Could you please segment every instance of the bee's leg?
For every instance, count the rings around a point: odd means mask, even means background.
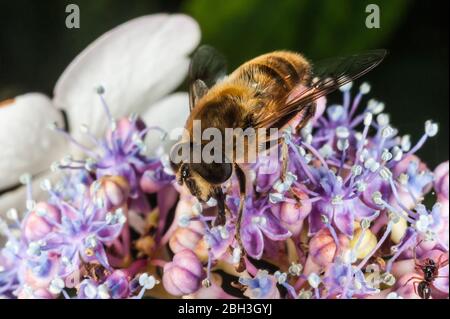
[[[236,226],[236,234],[235,234],[241,253],[239,264],[236,268],[236,271],[241,272],[245,271],[245,260],[244,258],[246,254],[242,243],[240,231],[241,231],[241,226],[243,214],[246,195],[246,179],[245,174],[241,168],[235,163],[235,169],[236,175],[238,179],[240,191],[240,201],[237,219]]]
[[[308,122],[310,119],[314,117],[316,110],[316,103],[314,102],[309,105],[305,107],[305,108],[300,114],[301,118],[297,125],[295,129],[295,133],[298,134],[300,133],[303,128]]]
[[[214,222],[214,226],[221,226],[225,225],[226,221],[225,202],[225,197],[222,190],[220,186],[216,188],[215,193],[215,199],[217,200],[218,214],[215,219]]]

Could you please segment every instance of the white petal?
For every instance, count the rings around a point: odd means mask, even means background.
[[[3,217],[10,208],[16,208],[21,215],[26,209],[26,187],[21,185],[21,186],[15,189],[0,195],[0,217]],[[40,185],[45,179],[49,179],[50,181],[54,182],[58,179],[58,174],[52,173],[48,171],[32,179],[32,197],[36,202],[48,199],[48,193],[41,189]]]
[[[174,129],[183,128],[189,113],[189,104],[188,93],[180,92],[168,96],[151,106],[142,116],[143,119],[148,126],[156,126],[163,129],[168,133],[166,138],[162,143],[161,141],[159,133],[151,130],[146,139],[146,143],[150,152],[153,153],[159,145],[163,145],[166,152],[170,151],[170,148],[177,140],[170,140],[170,134]]]
[[[49,98],[44,95],[37,93],[30,93],[15,98],[10,104],[3,104],[0,108],[0,148],[1,152],[0,161],[0,190],[13,186],[19,183],[19,177],[24,173],[29,173],[33,175],[43,171],[49,167],[53,161],[59,159],[62,155],[62,151],[66,143],[62,136],[47,127],[54,122],[63,127],[63,118],[60,111],[53,106]]]
[[[55,104],[67,111],[70,126],[75,138],[82,140],[79,130],[80,124],[88,124],[92,132],[98,136],[103,133],[106,125],[106,117],[101,106],[99,98],[95,93],[95,88],[101,85],[106,89],[105,97],[114,117],[124,116],[134,112],[138,113],[177,87],[183,80],[187,72],[189,61],[188,56],[198,44],[200,39],[199,25],[190,17],[180,14],[171,15],[165,14],[157,14],[137,18],[119,26],[103,35],[86,48],[68,67],[57,82],[54,93]]]

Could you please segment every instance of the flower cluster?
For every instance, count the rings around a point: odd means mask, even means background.
[[[7,242],[0,251],[0,296],[15,298],[127,298],[185,296],[196,298],[284,298],[293,299],[350,298],[419,298],[423,294],[416,285],[424,276],[421,266],[427,260],[434,260],[437,269],[431,287],[430,298],[448,298],[449,194],[449,163],[445,162],[432,171],[415,154],[428,139],[438,133],[438,124],[427,120],[422,138],[414,145],[408,135],[401,136],[384,111],[384,103],[372,99],[362,104],[371,87],[363,82],[356,96],[351,98],[351,83],[341,88],[344,103],[325,107],[324,99],[317,100],[317,112],[313,120],[300,131],[289,125],[285,128],[278,156],[261,154],[256,163],[246,165],[245,171],[252,184],[244,203],[240,202],[238,181],[233,177],[223,185],[227,215],[225,225],[214,226],[218,202],[199,203],[187,190],[176,183],[162,148],[149,154],[145,140],[148,134],[157,134],[164,139],[165,133],[156,127],[148,127],[135,115],[114,120],[99,88],[98,93],[109,124],[103,139],[96,138],[85,126],[82,131],[93,142],[94,148],[84,146],[57,125],[52,127],[83,151],[85,157],[78,159],[68,155],[51,166],[60,176],[56,184],[45,179],[41,186],[48,194],[46,202],[33,201],[30,176],[24,174],[22,181],[27,187],[26,211],[23,215],[13,208],[6,213],[7,219],[0,221],[0,232]],[[244,208],[240,235],[242,246],[236,239],[237,214],[241,204]],[[243,259],[245,270],[237,273],[236,267]]]
[[[104,139],[97,139],[89,133],[88,127],[84,128],[85,132],[97,146],[92,150],[76,142],[65,130],[52,126],[87,154],[86,158],[78,160],[68,156],[52,165],[53,171],[61,171],[61,177],[55,185],[46,179],[39,186],[48,193],[48,201],[36,202],[32,198],[31,177],[25,173],[20,181],[28,187],[27,209],[22,220],[15,208],[7,212],[7,221],[1,219],[1,234],[7,238],[5,246],[0,252],[0,294],[10,297],[39,298],[56,297],[62,294],[67,298],[113,298],[142,297],[145,291],[152,288],[158,282],[154,277],[143,272],[146,268],[146,258],[132,256],[134,247],[131,238],[133,231],[144,233],[147,229],[133,228],[132,219],[140,226],[145,228],[148,224],[144,219],[153,208],[145,195],[161,192],[173,179],[164,172],[164,166],[159,159],[144,155],[145,147],[143,140],[151,129],[135,116],[114,121],[105,102],[105,110],[111,125]],[[100,90],[100,98],[104,101]]]
[[[438,133],[438,125],[430,120],[425,123],[424,134],[414,146],[409,135],[400,136],[397,129],[393,126],[382,102],[371,99],[363,107],[363,99],[371,90],[367,83],[362,84],[357,95],[352,98],[351,83],[341,88],[343,104],[326,106],[323,99],[317,101],[317,112],[313,120],[298,133],[291,124],[285,128],[278,158],[260,154],[257,163],[244,167],[252,183],[245,199],[241,231],[242,248],[236,241],[237,214],[240,202],[237,179],[232,179],[223,186],[228,210],[227,224],[215,227],[211,222],[215,213],[214,203],[200,204],[182,190],[173,224],[167,236],[176,239],[177,245],[171,243],[170,248],[178,262],[190,250],[198,259],[186,258],[195,270],[200,261],[206,273],[197,271],[194,276],[177,273],[178,277],[172,276],[165,288],[173,295],[206,295],[210,285],[225,285],[215,271],[220,270],[238,278],[228,285],[242,289],[243,294],[235,297],[266,298],[419,298],[418,284],[424,276],[421,266],[428,257],[435,261],[437,269],[432,285],[431,298],[448,298],[448,162],[441,164],[433,173],[415,154],[428,139]],[[246,268],[243,273],[237,273],[235,269],[243,256]],[[224,291],[211,290],[211,297],[226,296]],[[287,149],[284,157],[282,147]]]

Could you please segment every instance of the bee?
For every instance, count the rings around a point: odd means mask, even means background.
[[[217,157],[221,160],[207,161],[202,159],[198,162],[192,161],[192,157],[201,153],[208,141],[194,139],[194,122],[200,120],[202,130],[209,128],[218,129],[224,139],[225,128],[255,129],[282,129],[295,118],[297,123],[297,130],[302,128],[315,113],[315,100],[330,93],[345,84],[367,73],[379,64],[387,54],[386,50],[374,50],[362,54],[326,60],[313,65],[301,54],[288,51],[277,51],[259,56],[243,64],[226,77],[226,61],[222,54],[210,46],[202,46],[197,49],[192,58],[189,73],[190,114],[184,128],[189,134],[174,145],[170,153],[171,164],[179,184],[186,185],[192,195],[204,203],[213,197],[217,202],[218,213],[213,225],[223,225],[226,221],[225,197],[221,186],[234,174],[239,182],[240,202],[236,223],[236,239],[241,251],[241,262],[238,268],[242,269],[245,254],[240,237],[241,221],[244,208],[244,199],[246,195],[246,181],[245,162],[250,160],[249,139],[245,139],[243,156],[237,156],[236,144],[232,143],[232,155],[225,151],[225,147],[230,141],[223,140],[222,153]],[[266,149],[268,144],[278,144],[282,139],[268,133],[262,137],[253,137],[257,146],[256,155]],[[174,162],[174,158],[180,158],[180,150],[187,145],[191,153]],[[283,151],[283,164],[288,153]]]

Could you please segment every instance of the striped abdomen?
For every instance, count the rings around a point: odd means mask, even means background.
[[[291,91],[293,87],[300,83],[305,83],[309,75],[310,67],[309,62],[301,55],[297,53],[286,51],[276,51],[271,53],[265,54],[258,57],[247,62],[234,71],[229,77],[227,81],[251,87],[254,89],[254,97],[260,99],[281,100]]]

